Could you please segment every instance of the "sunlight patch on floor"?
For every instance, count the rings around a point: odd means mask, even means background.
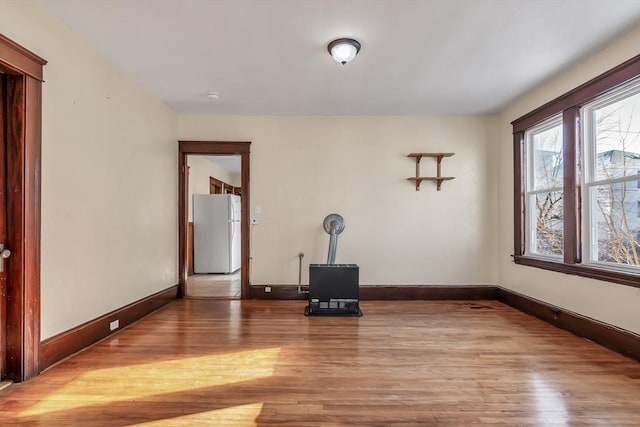
[[[569,419],[567,411],[562,394],[551,382],[546,380],[541,373],[533,373],[530,381],[535,400],[537,413],[539,419],[542,424],[552,424],[555,426],[566,426]]]
[[[142,423],[132,425],[145,427],[150,426],[189,426],[201,424],[204,425],[227,425],[240,427],[241,426],[255,426],[257,417],[260,415],[264,404],[262,402],[236,406],[194,414]]]
[[[57,411],[63,411],[91,405],[106,404],[113,402],[132,401],[139,399],[238,383],[272,376],[280,353],[280,347],[170,360],[166,361],[92,370],[80,375],[61,388],[50,394],[20,414],[22,418]]]

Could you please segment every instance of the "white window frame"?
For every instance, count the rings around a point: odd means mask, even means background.
[[[582,126],[582,160],[583,170],[581,176],[582,218],[582,264],[609,270],[636,274],[640,273],[640,266],[636,266],[602,261],[598,261],[597,232],[593,230],[598,226],[594,225],[595,217],[595,212],[597,212],[596,199],[593,194],[599,186],[621,183],[640,182],[639,174],[631,174],[621,177],[606,179],[597,179],[597,173],[595,165],[597,161],[596,145],[594,140],[595,126],[592,119],[594,110],[605,107],[633,95],[640,93],[640,78],[632,80],[587,104],[583,105],[580,111],[580,115]]]
[[[531,210],[536,208],[535,199],[536,195],[551,192],[559,192],[563,193],[563,185],[541,189],[534,189],[534,177],[535,169],[532,136],[558,126],[562,126],[562,114],[558,114],[526,130],[524,135],[525,147],[525,163],[526,167],[525,176],[525,186],[526,190],[524,199],[525,215],[525,255],[542,259],[555,260],[563,259],[563,255],[555,255],[536,252],[536,241],[535,213]]]

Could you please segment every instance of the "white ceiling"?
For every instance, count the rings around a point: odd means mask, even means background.
[[[206,156],[207,159],[221,167],[223,169],[231,173],[237,174],[241,173],[241,155],[223,155],[221,156]]]
[[[43,7],[61,19],[90,44],[179,113],[222,114],[456,114],[497,112],[511,101],[640,22],[640,1],[634,0],[258,0],[38,0]],[[354,37],[362,43],[362,51],[352,63],[342,66],[331,59],[325,47],[331,40],[342,37]],[[206,95],[209,90],[221,93],[219,101],[210,101]]]

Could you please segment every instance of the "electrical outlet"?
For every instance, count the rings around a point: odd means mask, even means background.
[[[251,220],[251,224],[256,225],[260,223],[260,222],[259,218],[252,218]]]
[[[118,328],[119,328],[119,320],[115,320],[111,322],[110,323],[110,331],[112,331]]]
[[[267,293],[270,293],[271,291],[271,287],[269,286],[265,286],[264,290],[266,294]]]

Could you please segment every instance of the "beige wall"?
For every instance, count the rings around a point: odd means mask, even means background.
[[[42,311],[41,332],[44,339],[177,283],[177,173],[176,116],[169,108],[151,96],[77,37],[65,26],[32,2],[4,1],[0,7],[0,31],[49,61],[44,70],[43,101],[42,184]]]
[[[640,305],[640,289],[607,282],[593,280],[517,265],[512,262],[510,256],[513,252],[513,174],[511,121],[598,75],[638,54],[640,43],[640,26],[602,51],[592,56],[536,90],[520,99],[501,113],[499,126],[500,142],[498,154],[500,163],[498,184],[499,206],[498,252],[499,284],[503,286],[572,311],[603,321],[640,334],[640,317],[637,312]]]
[[[230,172],[211,161],[202,155],[189,155],[187,159],[187,163],[190,167],[189,172],[188,218],[189,222],[193,220],[192,204],[194,194],[209,194],[210,190],[210,177],[214,177],[230,185],[237,187],[241,185],[240,175]],[[237,162],[240,163],[240,157]]]
[[[297,281],[297,252],[306,252],[303,282],[307,282],[307,263],[324,263],[329,239],[320,226],[325,215],[334,211],[344,216],[347,226],[339,241],[337,261],[360,264],[362,284],[497,284],[640,334],[640,289],[514,265],[511,261],[513,235],[512,220],[512,149],[510,121],[637,54],[640,43],[640,28],[509,106],[498,116],[313,117],[184,116],[178,121],[175,114],[129,79],[64,26],[30,1],[1,3],[0,31],[47,59],[43,97],[42,246],[42,338],[46,338],[177,283],[177,226],[176,139],[252,141],[251,168],[252,216],[261,220],[252,230],[253,284],[285,284]],[[418,193],[405,178],[414,174],[414,163],[405,154],[415,151],[453,151],[457,155],[443,161],[443,173],[457,177],[437,192],[433,184],[426,181]],[[422,168],[424,175],[435,170],[435,162],[425,158]]]
[[[325,263],[329,238],[322,228],[323,218],[332,211],[345,216],[346,228],[338,242],[337,263],[359,263],[361,284],[495,284],[496,179],[492,153],[495,139],[495,120],[482,116],[433,117],[315,117],[181,116],[179,123],[179,138],[186,140],[251,140],[251,212],[261,220],[252,230],[252,284],[297,284],[297,252],[305,252],[303,282],[307,282],[307,263]],[[405,155],[418,151],[453,151],[456,156],[443,160],[443,173],[457,178],[444,184],[438,193],[433,183],[424,182],[419,193],[406,178],[415,174],[415,163]],[[424,158],[422,168],[425,175],[435,174],[435,160]],[[262,209],[258,216],[254,211],[258,206]]]

